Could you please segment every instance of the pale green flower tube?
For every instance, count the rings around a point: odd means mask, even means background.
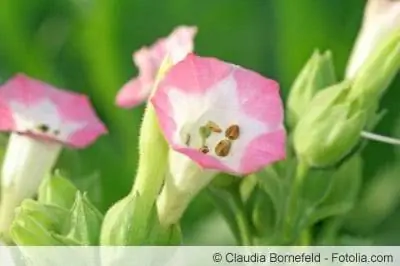
[[[101,245],[135,245],[145,241],[148,224],[153,206],[160,190],[163,184],[168,165],[168,145],[163,136],[160,130],[154,109],[152,105],[148,102],[145,112],[140,133],[139,146],[139,152],[140,156],[138,170],[132,190],[129,195],[119,201],[109,209],[104,218],[101,233],[100,241]],[[167,57],[160,69],[153,91],[157,88],[157,84],[171,65],[171,61]]]
[[[374,52],[382,40],[386,38],[391,34],[395,32],[400,33],[400,1],[386,0],[368,0],[365,10],[361,29],[359,33],[346,70],[346,78],[354,78],[359,70]]]
[[[175,224],[177,224],[190,202],[202,189],[208,185],[218,172],[210,170],[203,169],[186,156],[171,149],[170,148],[169,157],[169,171],[165,181],[165,183],[157,201],[157,207],[159,219],[161,224],[166,227]]]

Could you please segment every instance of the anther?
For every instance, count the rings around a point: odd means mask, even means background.
[[[215,122],[209,121],[206,125],[206,127],[210,129],[213,132],[217,133],[221,133],[222,131],[222,130]]]
[[[204,155],[205,154],[209,153],[209,148],[207,146],[202,146],[200,149],[200,153],[201,151]]]
[[[42,132],[44,133],[48,132],[49,128],[49,126],[45,124],[41,124],[37,126],[37,129]]]
[[[240,134],[240,130],[238,125],[233,125],[231,126],[225,131],[225,135],[228,139],[233,140],[239,139],[238,138]]]
[[[216,145],[215,150],[216,155],[221,156],[219,157],[224,157],[228,155],[230,151],[231,147],[231,141],[226,139],[224,140],[222,140]]]

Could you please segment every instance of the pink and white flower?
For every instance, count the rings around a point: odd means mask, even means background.
[[[212,58],[204,58],[191,54],[171,68],[160,82],[151,100],[161,128],[171,148],[169,155],[169,171],[166,175],[165,184],[157,200],[157,208],[159,220],[162,225],[167,226],[177,223],[190,202],[214,177],[219,172],[226,172],[238,175],[245,175],[255,172],[272,163],[285,158],[285,142],[286,136],[283,124],[283,106],[277,82],[263,77],[255,72]]]
[[[180,26],[175,29],[168,37],[160,39],[150,47],[143,47],[138,51],[133,54],[133,60],[135,64],[139,69],[139,76],[128,81],[119,92],[116,98],[117,105],[121,107],[130,108],[142,103],[148,99],[152,88],[156,78],[157,73],[165,57],[168,55],[173,63],[174,64],[184,59],[187,54],[193,51],[194,47],[193,40],[197,32],[197,28],[192,26]]]
[[[285,130],[283,124],[283,106],[279,91],[278,83],[249,70],[211,58],[204,58],[191,54],[171,68],[159,85],[151,101],[154,106],[161,127],[169,143],[174,150],[187,156],[203,168],[243,175],[257,171],[269,164],[285,158]],[[227,136],[233,128],[237,131],[233,139]],[[227,144],[221,146],[221,142]]]
[[[9,141],[3,164],[1,182],[3,191],[3,205],[6,200],[4,196],[12,193],[13,203],[8,202],[8,208],[2,208],[2,212],[6,210],[11,211],[24,199],[34,195],[43,177],[50,172],[56,161],[63,146],[74,148],[83,148],[91,144],[101,135],[107,132],[106,128],[96,115],[88,99],[85,95],[64,91],[42,82],[28,77],[22,74],[18,74],[0,87],[0,131],[11,132]],[[0,218],[4,220],[6,215],[2,213]]]
[[[361,29],[358,36],[346,70],[346,78],[353,78],[360,67],[364,64],[368,57],[379,44],[384,39],[391,33],[400,31],[400,1],[388,0],[368,0],[365,10]]]

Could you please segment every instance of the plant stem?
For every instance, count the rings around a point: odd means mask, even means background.
[[[245,209],[245,207],[242,200],[239,189],[239,186],[233,186],[229,191],[231,196],[232,202],[232,207],[236,222],[238,227],[240,239],[240,245],[246,246],[250,246],[253,245],[252,233],[251,231],[250,222],[248,219]]]
[[[364,130],[361,134],[361,136],[367,139],[394,145],[400,145],[400,139],[389,137],[373,133],[365,131]]]
[[[300,194],[303,186],[304,180],[308,173],[309,169],[308,165],[302,162],[298,162],[294,179],[292,181],[291,187],[288,198],[286,208],[286,215],[285,226],[283,226],[283,235],[289,234],[289,241],[296,241],[297,235],[293,230],[295,226],[295,222],[299,214],[298,212],[298,208],[300,200]]]

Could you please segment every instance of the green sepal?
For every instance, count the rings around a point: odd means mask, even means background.
[[[334,68],[331,51],[327,51],[322,54],[317,50],[316,50],[300,72],[292,86],[288,98],[288,113],[287,111],[289,125],[293,128],[306,111],[314,95],[320,90],[336,83],[337,80]]]
[[[65,230],[65,234],[67,238],[75,240],[83,245],[98,245],[99,241],[103,216],[93,204],[89,200],[86,194],[81,194],[83,193],[77,191],[75,201],[69,213],[68,221]]]
[[[50,175],[43,180],[39,188],[38,193],[38,201],[44,204],[53,205],[68,209],[72,206],[75,200],[75,196],[78,190],[72,182],[62,176],[60,172],[56,171],[54,175]]]

